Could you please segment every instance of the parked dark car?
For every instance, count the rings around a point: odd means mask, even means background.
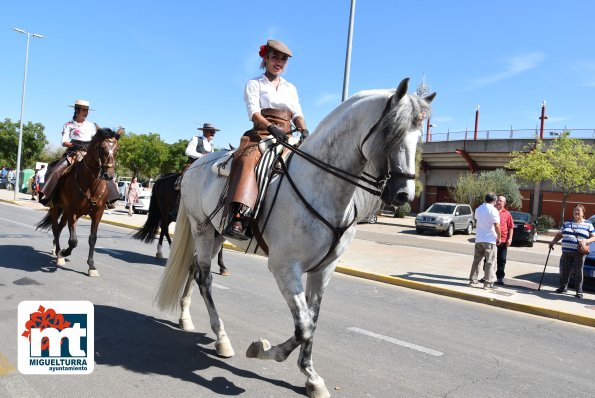
[[[535,221],[530,213],[521,212],[517,211],[510,211],[514,224],[514,229],[512,241],[513,244],[525,245],[532,247],[534,243],[537,239],[537,222]]]
[[[16,178],[12,178],[9,180],[7,176],[3,176],[5,177],[0,177],[0,188],[9,190],[13,190],[16,183]]]

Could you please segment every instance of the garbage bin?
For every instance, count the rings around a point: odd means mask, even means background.
[[[20,186],[19,192],[24,193],[28,193],[30,188],[28,183],[31,176],[35,174],[34,170],[30,169],[24,169],[20,174],[19,184]]]

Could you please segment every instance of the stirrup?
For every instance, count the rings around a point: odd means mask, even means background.
[[[239,227],[233,225],[237,222],[241,223],[240,221],[234,220],[228,224],[223,233],[223,236],[239,240],[246,240],[250,239],[249,237],[244,234],[244,230],[243,225],[240,229]]]

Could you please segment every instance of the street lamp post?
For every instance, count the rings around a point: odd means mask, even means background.
[[[350,17],[348,31],[348,37],[345,62],[344,75],[343,89],[342,94],[342,101],[346,101],[348,94],[349,78],[350,72],[351,54],[352,42],[353,28],[355,8],[355,0],[351,0]]]
[[[17,163],[16,179],[15,182],[14,195],[13,199],[16,200],[17,194],[18,189],[19,191],[19,185],[21,165],[22,137],[23,129],[23,124],[24,110],[26,87],[27,76],[28,60],[29,46],[31,37],[38,38],[43,38],[44,36],[34,33],[30,33],[18,28],[13,28],[14,30],[27,36],[26,55],[24,73],[21,107],[20,119],[19,136],[18,142]]]

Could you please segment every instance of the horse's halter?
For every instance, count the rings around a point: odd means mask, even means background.
[[[117,140],[114,138],[110,138],[103,141],[101,146],[107,153],[107,158],[103,163],[100,153],[100,148],[99,144],[96,148],[97,157],[99,168],[97,177],[106,180],[108,179],[103,176],[107,175],[107,170],[115,168],[115,155],[117,151]]]
[[[376,177],[364,171],[361,175],[372,179],[371,182],[362,178],[364,181],[378,189],[378,191],[365,190],[377,196],[381,196],[385,188],[388,181],[391,177],[400,177],[409,180],[416,180],[416,174],[407,173],[403,172],[402,168],[398,166],[398,171],[391,171],[391,167],[389,159],[389,152],[392,147],[385,147],[385,151],[383,156],[384,170],[384,176],[378,176]],[[381,123],[390,110],[390,108],[394,95],[389,98],[387,103],[380,118],[372,127],[362,141],[359,148],[360,152],[363,157],[363,147],[367,140],[371,137],[374,132],[378,131]],[[426,112],[421,112],[416,119],[416,126],[420,128],[426,116]]]

